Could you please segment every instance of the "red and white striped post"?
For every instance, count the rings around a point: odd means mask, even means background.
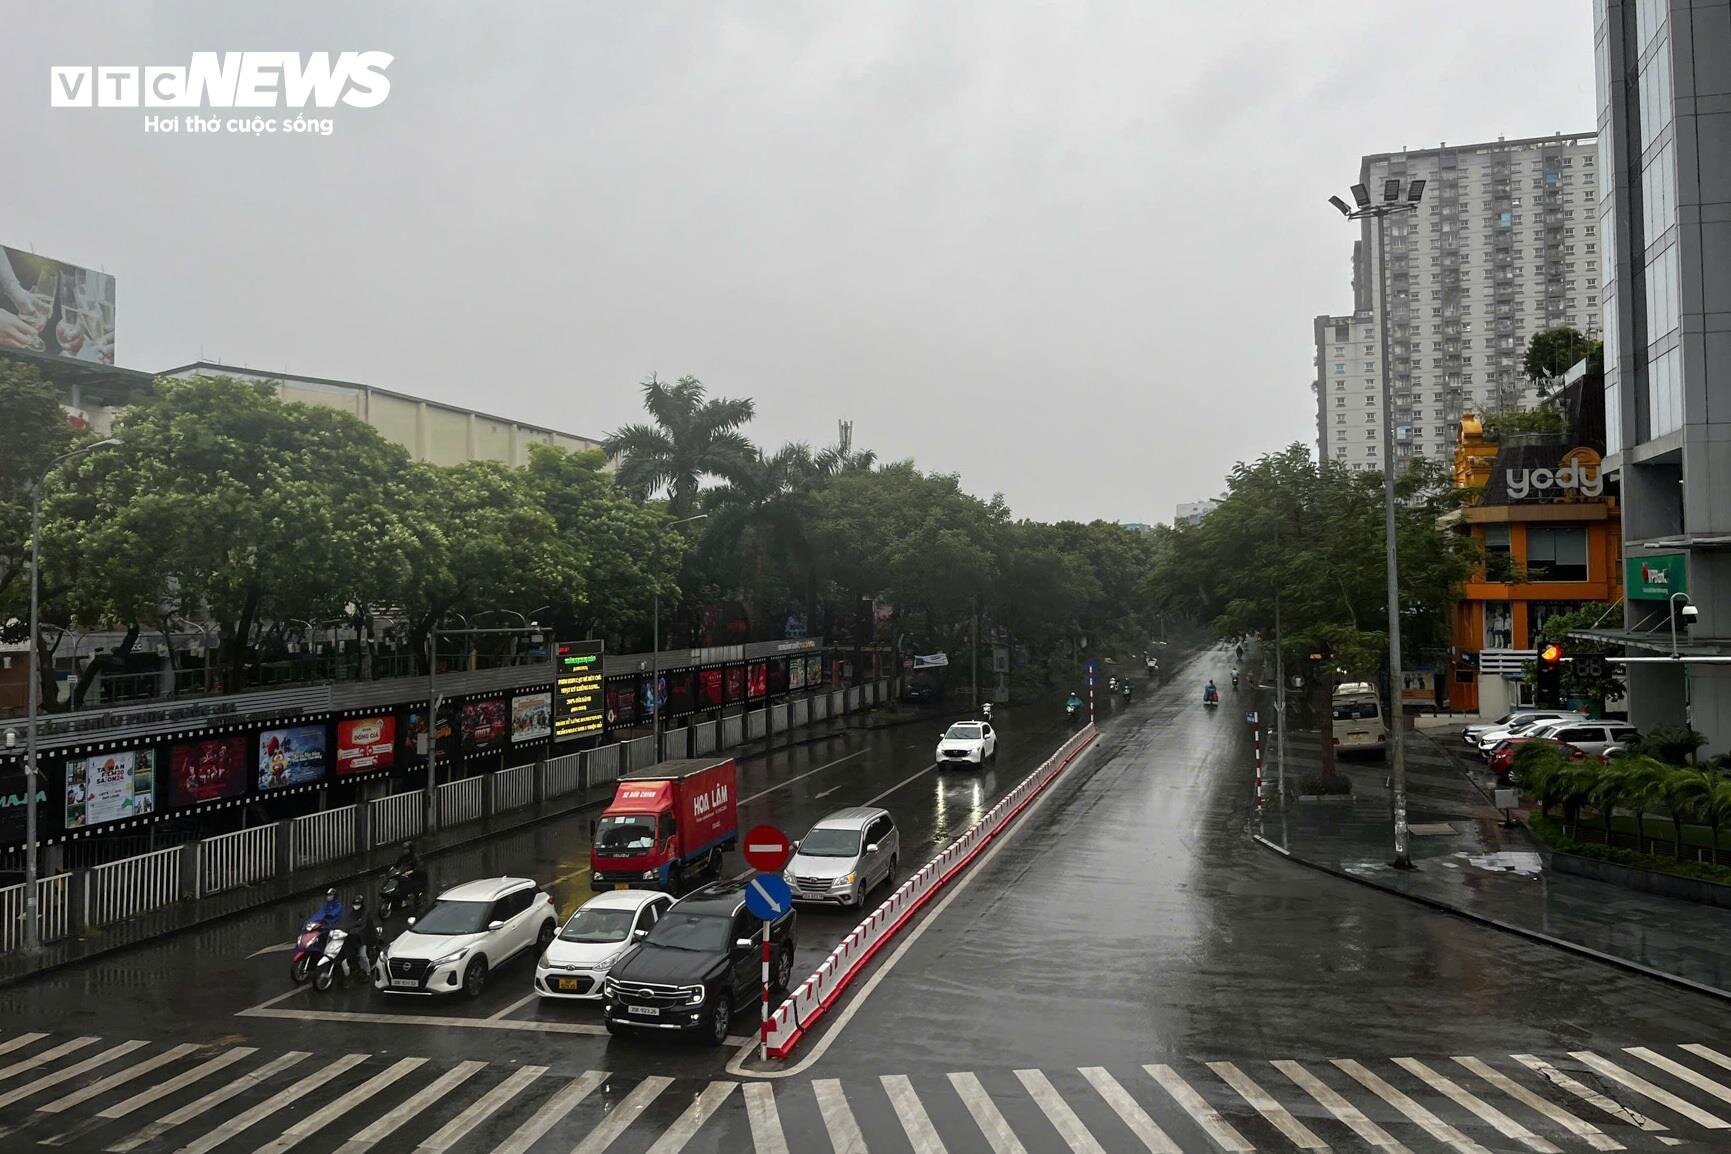
[[[1262,731],[1258,712],[1254,732],[1254,755],[1256,807],[1259,814],[1263,806],[1263,764],[1261,739]]]
[[[762,982],[760,1038],[760,1060],[767,1060],[767,1040],[769,1035],[771,1010],[770,1002],[771,994],[771,921],[765,920],[763,926],[761,975]]]
[[[1088,699],[1090,724],[1096,723],[1095,706],[1095,674],[1090,670],[1087,680],[1089,692]]]

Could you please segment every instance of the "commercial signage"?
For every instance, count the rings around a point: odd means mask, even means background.
[[[46,355],[113,365],[114,361],[115,281],[112,276],[0,245],[0,347],[20,348]]]
[[[665,672],[655,675],[645,675],[640,677],[638,690],[639,716],[649,719],[660,712],[666,702],[668,690],[668,680]]]
[[[790,659],[788,664],[787,685],[788,691],[797,691],[802,690],[806,687],[807,679],[807,659],[803,656],[797,656]]]
[[[694,670],[680,670],[668,675],[667,680],[668,684],[666,708],[669,717],[678,718],[687,716],[694,711]]]
[[[553,694],[553,735],[558,741],[599,733],[604,723],[602,663],[603,641],[583,641],[579,642],[557,642],[555,649],[555,684]]]
[[[466,701],[462,708],[462,748],[465,755],[484,752],[500,746],[508,736],[508,721],[505,701],[501,697]]]
[[[0,771],[0,845],[19,844],[26,839],[28,795],[26,790],[25,775],[21,769],[8,768]],[[52,817],[54,811],[48,806],[49,795],[41,779],[36,782],[36,799],[38,807],[38,841],[44,836],[43,819]]]
[[[605,725],[609,728],[629,727],[636,724],[638,703],[641,690],[638,678],[633,676],[609,678],[605,686],[605,708],[604,713]]]
[[[807,688],[818,689],[823,685],[823,657],[820,653],[806,654],[805,661],[807,666],[806,677]]]
[[[552,694],[547,692],[517,695],[513,697],[511,709],[511,739],[513,743],[545,739],[552,733]]]
[[[1599,454],[1588,448],[1574,448],[1564,455],[1557,468],[1505,468],[1504,477],[1507,494],[1513,500],[1554,500],[1568,498],[1597,498],[1604,494],[1604,482]]]
[[[154,812],[154,749],[115,752],[68,760],[65,764],[65,829],[69,831],[137,817]]]
[[[724,667],[725,703],[732,704],[745,700],[746,669],[743,664],[734,664]]]
[[[402,747],[407,755],[425,756],[423,747],[426,736],[426,708],[422,706],[407,713],[404,719]],[[456,744],[452,720],[452,702],[448,699],[440,701],[437,712],[435,736],[438,757],[443,760],[453,756]]]
[[[261,731],[258,736],[258,750],[259,789],[266,790],[316,783],[324,778],[327,768],[325,727],[321,725],[307,725]]]
[[[749,663],[747,678],[747,689],[746,696],[749,701],[764,698],[768,691],[768,685],[767,664],[761,660]]]
[[[707,710],[721,707],[725,700],[724,693],[723,672],[721,668],[711,667],[698,670],[698,708]]]
[[[247,773],[246,742],[243,737],[236,736],[187,742],[173,746],[170,753],[170,770],[167,796],[169,808],[180,808],[243,796],[247,791]]]
[[[1686,555],[1682,554],[1661,554],[1663,555],[1625,558],[1625,583],[1628,597],[1635,599],[1668,600],[1673,594],[1688,591]]]
[[[359,774],[391,768],[396,762],[396,723],[394,715],[383,715],[342,720],[337,723],[336,769],[339,775]]]

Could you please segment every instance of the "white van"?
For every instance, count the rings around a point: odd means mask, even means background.
[[[1385,756],[1388,736],[1377,693],[1372,683],[1344,683],[1336,689],[1333,696],[1333,742],[1338,755],[1363,754],[1380,759]]]

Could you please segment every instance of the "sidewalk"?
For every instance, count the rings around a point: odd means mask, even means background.
[[[1731,938],[1731,912],[1547,870],[1547,856],[1523,826],[1504,830],[1501,813],[1489,805],[1489,777],[1464,747],[1458,756],[1447,746],[1460,742],[1458,729],[1410,733],[1407,746],[1409,845],[1415,869],[1398,871],[1389,865],[1393,855],[1388,768],[1382,763],[1342,762],[1341,769],[1354,783],[1351,802],[1289,802],[1284,813],[1268,805],[1259,832],[1265,844],[1304,864],[1502,929],[1726,998],[1731,998],[1731,962],[1720,945]],[[1316,734],[1289,734],[1290,773],[1306,771],[1318,762]]]

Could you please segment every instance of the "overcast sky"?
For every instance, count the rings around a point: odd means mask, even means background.
[[[117,275],[120,364],[154,371],[199,358],[360,381],[593,436],[637,418],[643,376],[696,374],[717,394],[756,398],[759,443],[833,442],[838,417],[856,421],[856,444],[962,477],[974,493],[1003,492],[1019,516],[1171,521],[1174,503],[1218,492],[1232,463],[1313,436],[1311,318],[1349,308],[1350,230],[1324,202],[1354,180],[1362,153],[1593,128],[1591,14],[1584,0],[1325,2],[910,0],[454,4],[80,3],[14,5],[0,37],[0,241]],[[390,97],[376,109],[337,109],[331,137],[147,136],[141,110],[50,109],[50,64],[184,64],[193,50],[390,51]]]

